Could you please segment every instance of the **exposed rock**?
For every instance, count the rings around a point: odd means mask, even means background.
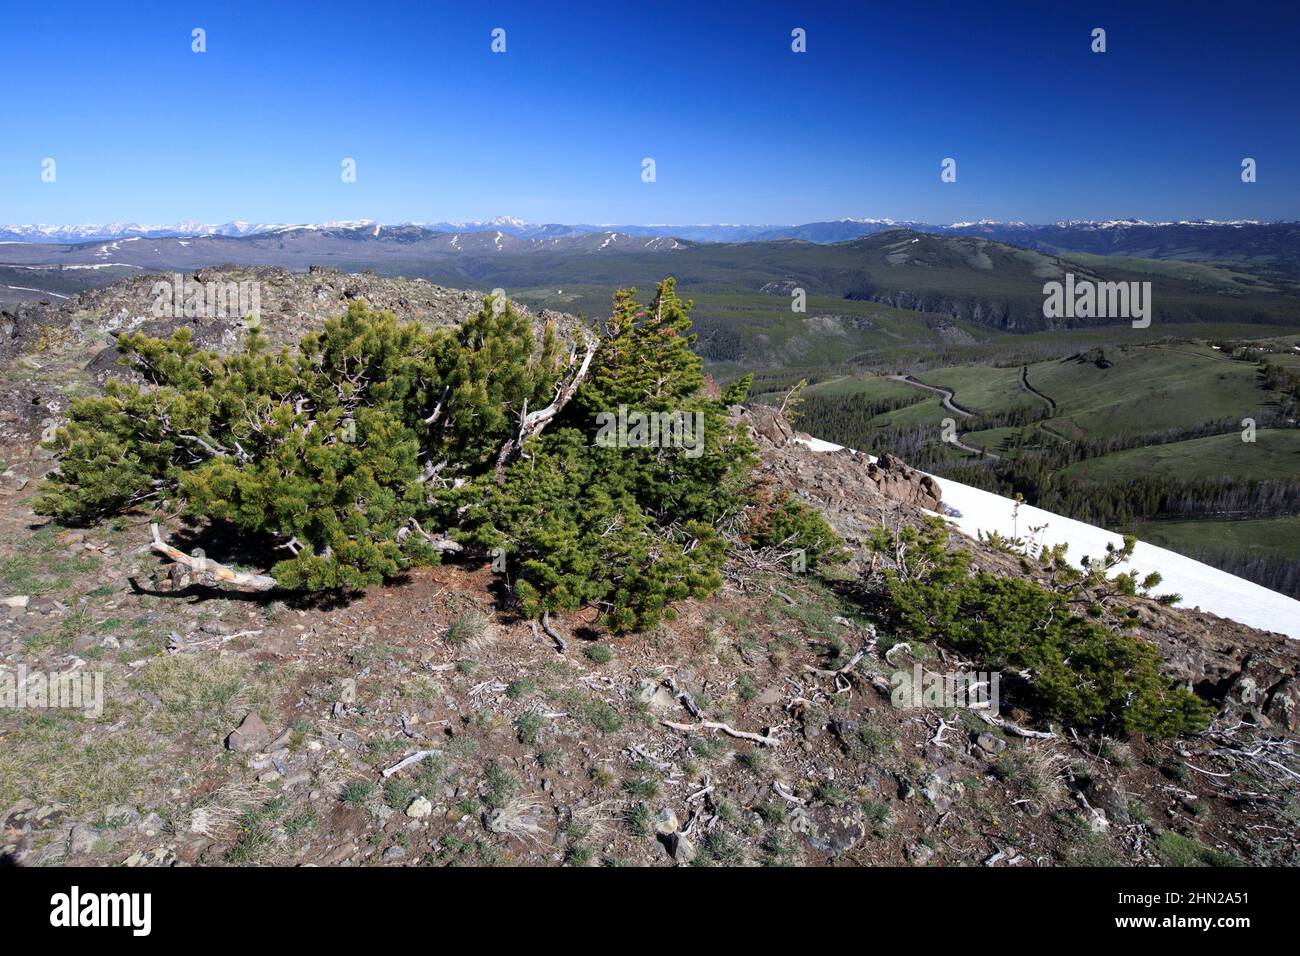
[[[853,802],[838,806],[819,806],[808,809],[798,808],[791,813],[790,829],[803,835],[812,848],[834,855],[839,855],[853,848],[866,835],[866,825],[861,808]]]
[[[906,851],[909,861],[916,865],[926,865],[935,855],[935,849],[922,843],[916,843],[908,846]]]
[[[1094,779],[1089,782],[1087,793],[1090,803],[1104,812],[1109,819],[1120,825],[1127,825],[1132,822],[1128,808],[1129,797],[1122,787],[1111,782],[1099,779]]]
[[[92,852],[100,837],[98,831],[89,825],[77,824],[72,827],[68,839],[68,854],[74,856],[84,855]]]
[[[357,683],[355,678],[345,678],[340,683],[340,689],[338,702],[346,707],[355,705],[357,701]]]
[[[661,712],[674,710],[678,708],[678,701],[670,689],[656,682],[644,679],[638,686],[638,700],[655,710]]]
[[[850,719],[838,719],[831,722],[829,726],[832,733],[836,735],[840,740],[846,743],[853,741],[857,734],[860,726],[859,721]]]
[[[412,801],[406,809],[407,816],[416,819],[421,819],[429,817],[432,813],[432,805],[429,800],[423,797],[418,797]]]
[[[25,806],[21,804],[9,814],[6,826],[20,831],[31,830],[43,830],[56,826],[66,818],[68,807],[63,804],[46,804],[38,807],[26,801]]]
[[[160,846],[148,851],[138,851],[132,854],[123,861],[122,865],[128,867],[165,866],[172,866],[176,860],[175,853],[170,847]]]
[[[108,826],[115,828],[126,826],[136,823],[140,818],[140,812],[136,807],[124,804],[114,804],[105,808],[102,815]]]
[[[952,807],[955,799],[964,792],[964,786],[954,778],[953,770],[949,767],[942,767],[929,775],[923,783],[920,792],[933,806],[937,812],[942,813],[949,811]]]
[[[689,864],[694,860],[697,852],[695,847],[689,839],[678,831],[673,831],[663,837],[663,842],[668,852],[675,862]]]
[[[667,835],[679,829],[679,820],[675,812],[670,808],[665,807],[657,814],[654,824],[656,833],[663,835]]]
[[[245,717],[238,728],[229,734],[226,741],[227,748],[236,752],[251,752],[259,749],[270,740],[271,733],[256,711],[250,711]]]
[[[942,493],[939,484],[932,477],[909,467],[893,455],[887,453],[880,456],[878,461],[867,465],[866,474],[880,492],[887,497],[931,511],[942,511]]]

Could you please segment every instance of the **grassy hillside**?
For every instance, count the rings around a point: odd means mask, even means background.
[[[1221,418],[1259,416],[1270,397],[1258,385],[1256,368],[1248,363],[1234,362],[1204,347],[1186,345],[1132,349],[1106,350],[1099,363],[1085,357],[1029,367],[1029,381],[1034,387],[1057,402],[1059,420],[1084,434],[1097,435],[1155,430]]]
[[[1259,335],[1300,326],[1300,299],[1291,280],[1218,265],[1125,257],[1043,253],[978,238],[933,235],[898,229],[828,246],[800,241],[687,244],[675,250],[636,250],[603,254],[549,253],[475,255],[424,263],[418,274],[449,285],[500,286],[531,306],[601,314],[618,283],[645,287],[666,273],[675,275],[684,294],[694,298],[703,354],[721,375],[757,368],[884,361],[923,362],[943,353],[959,365],[963,350],[1034,349],[1025,360],[1039,360],[1060,353],[1057,342],[1068,336],[1095,343],[1135,343],[1175,335]],[[1151,282],[1154,317],[1150,329],[1135,330],[1127,320],[1048,320],[1043,317],[1043,284],[1069,273],[1099,281]],[[807,313],[791,312],[791,295],[802,288],[808,297]]]
[[[1254,363],[1235,361],[1204,345],[1184,343],[1091,350],[1066,358],[1030,364],[1023,368],[974,365],[935,368],[914,374],[923,384],[951,390],[958,407],[984,417],[1018,412],[1038,412],[1048,417],[1032,427],[1065,439],[1104,438],[1195,426],[1205,422],[1251,417],[1262,420],[1277,407],[1280,395],[1262,387]],[[872,427],[883,429],[937,424],[953,414],[943,407],[939,398],[883,375],[840,375],[810,385],[806,394],[864,401],[915,392],[923,399],[908,408],[876,417]],[[986,431],[977,427],[968,430],[974,437]]]
[[[1142,539],[1156,545],[1187,553],[1212,547],[1228,548],[1247,555],[1275,556],[1300,562],[1300,516],[1278,518],[1213,521],[1187,521],[1167,520],[1138,522],[1132,526],[1132,531]]]
[[[1129,449],[1071,465],[1062,472],[1067,478],[1100,482],[1129,480],[1159,475],[1179,477],[1216,477],[1222,475],[1247,476],[1255,479],[1294,478],[1300,475],[1300,429],[1257,429],[1255,442],[1245,442],[1240,434],[1235,432],[1161,445]]]

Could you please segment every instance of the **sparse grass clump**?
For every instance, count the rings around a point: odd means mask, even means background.
[[[1231,852],[1209,847],[1195,840],[1167,830],[1156,839],[1156,850],[1164,866],[1179,867],[1215,867],[1222,868],[1243,866],[1241,859]]]
[[[623,788],[629,795],[648,799],[656,796],[659,792],[659,782],[649,777],[634,777],[623,781]]]
[[[490,808],[497,809],[504,807],[517,795],[520,789],[520,782],[515,776],[507,771],[498,764],[494,764],[488,768],[486,776],[487,790],[484,797],[485,801]]]
[[[265,863],[277,846],[276,835],[277,824],[286,834],[298,836],[315,824],[315,812],[310,809],[303,810],[284,821],[280,819],[289,806],[289,800],[286,796],[281,795],[270,798],[260,805],[246,809],[239,818],[236,841],[223,855],[223,860],[232,865],[248,865]]]
[[[537,681],[533,678],[525,677],[513,681],[507,685],[505,693],[508,699],[513,700],[519,700],[534,692],[537,688]]]
[[[756,747],[739,755],[737,759],[747,769],[754,773],[761,775],[769,773],[772,767],[772,760],[770,754],[766,751]]]
[[[703,841],[695,861],[696,865],[714,865],[731,866],[739,864],[743,857],[743,849],[739,840],[720,827],[708,831]]]
[[[351,806],[363,806],[367,803],[374,791],[374,784],[368,781],[352,781],[345,785],[340,794],[340,798],[342,802]]]
[[[1005,751],[992,763],[991,770],[996,778],[1016,783],[1026,795],[1045,804],[1056,802],[1064,797],[1066,790],[1064,782],[1061,777],[1061,756],[1053,751],[1044,747],[1027,746],[1013,750]]]
[[[516,717],[515,726],[518,740],[525,745],[535,745],[540,738],[540,733],[546,721],[541,714],[535,711],[528,711]]]
[[[447,643],[454,647],[462,647],[483,635],[488,623],[487,618],[480,612],[472,610],[460,614],[452,620],[448,627],[446,637]]]
[[[584,650],[584,655],[594,663],[601,665],[609,663],[613,658],[613,652],[607,645],[599,643],[591,643],[586,646]]]
[[[268,708],[275,682],[275,675],[257,671],[245,662],[234,658],[180,654],[154,659],[131,681],[134,687],[151,692],[161,703],[149,716],[154,729],[170,738],[190,734],[204,738],[223,737],[236,728],[250,709],[264,711]]]
[[[575,690],[571,690],[559,695],[559,701],[570,712],[587,720],[594,728],[603,733],[612,733],[621,729],[624,722],[622,716],[608,702]]]
[[[643,802],[639,802],[631,807],[627,812],[625,818],[628,829],[635,837],[648,837],[652,831],[651,809]]]
[[[863,801],[861,805],[863,810],[865,819],[873,833],[879,834],[888,828],[891,818],[891,810],[887,804],[868,799]]]
[[[748,674],[742,674],[738,679],[736,685],[737,693],[741,700],[747,702],[754,700],[758,695],[759,691],[757,686],[752,677]]]
[[[419,794],[419,787],[411,780],[395,776],[384,783],[384,803],[390,808],[396,811],[404,811]]]
[[[818,784],[815,791],[816,798],[829,805],[838,806],[846,803],[851,799],[851,794],[848,789],[837,781],[827,780]]]

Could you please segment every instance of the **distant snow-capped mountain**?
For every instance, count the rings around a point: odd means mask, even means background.
[[[285,224],[252,223],[235,221],[217,225],[186,221],[169,225],[153,225],[117,222],[102,224],[61,225],[27,224],[0,225],[0,241],[74,243],[131,238],[145,238],[219,236],[240,237],[283,229]]]
[[[1153,222],[1141,219],[1063,220],[1048,225],[986,219],[938,224],[888,218],[847,218],[792,225],[666,224],[636,225],[535,223],[516,217],[501,216],[489,220],[387,223],[366,219],[305,223],[228,222],[219,225],[188,221],[165,225],[116,222],[96,225],[0,225],[0,243],[81,244],[139,239],[186,243],[196,240],[256,242],[270,236],[341,240],[433,248],[443,245],[454,254],[499,253],[544,249],[600,252],[629,250],[670,251],[691,243],[741,243],[787,241],[828,244],[859,239],[890,230],[904,229],[937,235],[980,238],[1051,253],[1069,252],[1246,263],[1270,262],[1300,267],[1300,223],[1199,219]],[[231,249],[230,261],[240,258]]]

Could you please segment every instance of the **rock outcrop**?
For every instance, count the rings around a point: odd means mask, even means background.
[[[775,407],[755,405],[737,411],[768,459],[776,458],[784,462],[800,478],[799,487],[814,487],[826,492],[831,499],[861,497],[864,490],[873,490],[883,497],[934,512],[942,511],[942,494],[940,485],[934,478],[910,467],[893,455],[886,453],[873,462],[868,455],[847,449],[831,453],[814,453],[807,447],[813,436],[794,430]]]

